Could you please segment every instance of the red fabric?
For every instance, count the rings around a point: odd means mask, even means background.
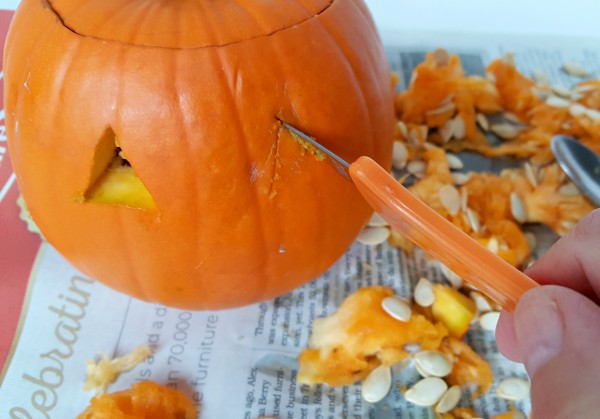
[[[40,247],[40,238],[27,230],[26,225],[19,217],[20,210],[16,202],[19,194],[8,155],[4,129],[4,119],[0,123],[0,268],[0,369],[3,368],[15,335],[28,282],[35,259]],[[3,46],[10,21],[14,13],[13,11],[0,10],[0,45]],[[0,84],[0,106],[3,110],[3,84]],[[2,195],[1,191],[5,191],[6,195]]]

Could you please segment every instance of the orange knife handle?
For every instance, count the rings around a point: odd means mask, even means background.
[[[398,182],[384,169],[371,159],[363,156],[350,165],[349,174],[359,191],[370,205],[395,229],[465,280],[476,287],[507,310],[512,312],[520,296],[531,288],[538,286],[536,282],[483,246],[417,198]]]

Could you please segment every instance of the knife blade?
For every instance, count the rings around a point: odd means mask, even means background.
[[[505,261],[447,220],[416,197],[383,168],[370,157],[362,156],[351,163],[346,161],[322,145],[314,138],[286,122],[280,120],[281,124],[294,136],[306,141],[325,155],[325,160],[335,168],[336,172],[354,183],[360,193],[371,207],[391,226],[473,286],[477,288],[508,311],[513,311],[520,296],[528,290],[539,285],[525,274]]]

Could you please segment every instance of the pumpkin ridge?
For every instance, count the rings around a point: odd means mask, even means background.
[[[182,99],[182,91],[186,91],[186,86],[179,82],[178,76],[177,78],[178,56],[169,69],[171,74],[171,85],[174,86],[175,91],[174,95],[179,112],[177,113],[178,125],[180,122],[185,138],[192,139],[195,132],[194,125],[195,121],[194,117],[190,112],[186,112],[186,108]],[[190,225],[190,231],[195,232],[192,240],[197,262],[196,269],[200,271],[209,257],[207,254],[203,254],[200,244],[202,240],[207,240],[202,236],[199,219],[193,217],[188,222]],[[193,205],[190,212],[194,214],[201,213],[198,208],[198,201],[199,189],[197,179],[193,176],[187,177],[190,186],[187,191],[190,195],[190,201]],[[194,148],[188,140],[181,144],[185,144],[188,154]],[[194,171],[186,167],[185,171],[192,173]],[[188,165],[193,165],[194,161],[188,161]]]
[[[245,38],[224,42],[202,42],[198,45],[173,46],[167,45],[163,45],[141,42],[135,42],[133,43],[122,40],[109,38],[86,33],[85,31],[76,29],[73,24],[68,24],[65,18],[54,6],[51,0],[42,0],[44,8],[53,14],[65,29],[78,36],[103,42],[108,42],[131,47],[154,48],[172,50],[187,50],[224,47],[258,39],[270,37],[280,32],[295,28],[320,16],[331,8],[337,0],[330,0],[317,12],[310,16],[305,17],[298,21],[286,25],[286,26],[273,29],[265,33],[257,34]]]
[[[254,230],[257,242],[263,250],[261,253],[260,270],[263,278],[271,278],[266,268],[272,265],[271,261],[272,257],[267,244],[267,240],[265,234],[266,227],[265,216],[261,210],[260,199],[260,191],[256,188],[252,188],[255,192],[249,194],[253,203],[252,208],[257,208],[258,214],[256,218],[258,223],[258,228]],[[250,161],[250,153],[245,138],[243,127],[241,112],[232,112],[232,117],[229,121],[241,135],[238,136],[240,147],[237,149],[244,153],[244,161]],[[223,99],[228,101],[233,107],[238,108],[238,101],[234,100],[238,96],[236,90],[237,76],[231,78],[233,80],[233,85],[229,81],[231,77],[223,77],[219,78],[224,88],[229,94],[223,95]],[[223,55],[222,50],[217,50],[214,60],[221,66],[225,67],[226,63],[223,59]],[[261,295],[260,299],[265,298]]]

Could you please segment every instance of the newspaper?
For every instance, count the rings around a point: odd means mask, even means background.
[[[333,313],[344,299],[361,287],[377,284],[393,288],[400,295],[409,297],[414,284],[422,275],[437,281],[444,281],[438,264],[417,251],[410,256],[388,245],[366,246],[356,242],[322,277],[276,299],[232,310],[216,311],[185,311],[139,301],[111,290],[79,273],[45,242],[37,255],[17,336],[0,383],[0,418],[74,418],[87,406],[92,394],[83,391],[86,361],[103,352],[113,357],[126,354],[139,344],[149,344],[154,354],[109,387],[110,392],[127,388],[139,380],[153,380],[184,391],[199,407],[199,417],[210,419],[271,417],[276,418],[434,418],[431,408],[418,407],[404,400],[400,389],[416,382],[419,376],[411,366],[395,369],[392,389],[385,400],[372,404],[361,399],[361,384],[334,388],[324,385],[308,386],[297,382],[297,355],[308,345],[313,320]],[[423,59],[425,51],[441,47],[460,54],[467,72],[482,74],[486,63],[510,50],[518,66],[526,74],[541,69],[554,82],[568,87],[579,80],[558,71],[563,62],[575,62],[590,70],[598,70],[600,61],[600,49],[559,41],[507,42],[507,38],[468,38],[428,35],[398,36],[383,34],[391,67],[401,75],[401,88],[409,80],[413,67]],[[474,326],[465,337],[469,344],[489,362],[498,382],[504,377],[514,376],[527,377],[523,367],[506,359],[497,351],[493,333]],[[473,407],[481,418],[487,418],[515,408],[526,414],[530,411],[529,400],[511,403],[495,396],[496,383],[489,393],[473,401],[468,391],[463,394],[460,405]],[[469,166],[485,170],[498,170],[497,162],[466,156]],[[535,230],[542,240],[542,249],[547,248],[557,237],[540,228]]]

